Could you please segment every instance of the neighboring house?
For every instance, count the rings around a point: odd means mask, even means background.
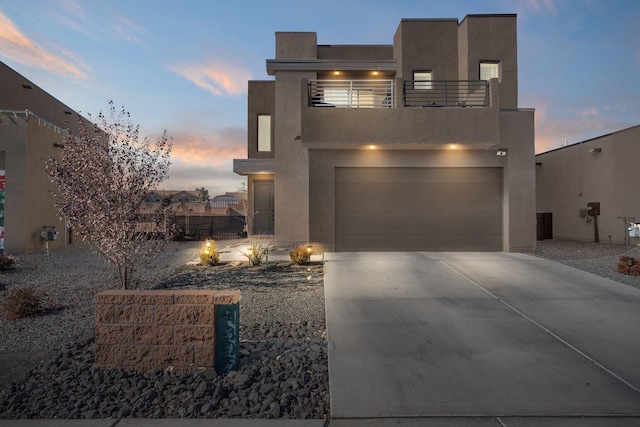
[[[186,191],[156,190],[148,193],[141,208],[141,213],[153,213],[160,204],[170,202],[176,218],[177,235],[175,237],[180,240],[196,240],[215,239],[219,240],[240,237],[244,236],[245,220],[243,197],[244,193],[227,193],[223,195],[215,196],[212,200],[203,201],[197,191]]]
[[[537,235],[539,240],[554,238],[592,241],[596,240],[596,224],[599,242],[637,243],[636,224],[640,222],[640,198],[637,193],[640,183],[640,125],[639,125],[536,155],[536,181],[538,230]],[[599,216],[591,215],[590,207],[599,207]]]
[[[275,80],[248,82],[248,159],[234,159],[234,172],[248,177],[248,226],[251,234],[274,234],[277,244],[290,245],[309,242],[326,250],[447,250],[532,251],[535,247],[534,110],[518,108],[516,15],[470,15],[462,19],[402,19],[390,45],[318,45],[315,32],[276,32],[275,59],[266,60],[267,73]]]
[[[59,234],[57,240],[48,242],[49,248],[61,247],[70,240],[70,234],[54,206],[53,198],[50,191],[54,188],[44,171],[45,160],[56,152],[68,123],[73,128],[77,128],[77,113],[0,61],[0,176],[4,176],[4,198],[1,215],[2,221],[0,230],[3,234],[4,252],[10,254],[22,254],[45,250],[45,241],[41,235],[44,227],[54,227]]]
[[[155,190],[148,193],[145,198],[145,202],[142,207],[142,213],[148,213],[152,212],[164,201],[170,201],[176,215],[204,216],[213,215],[244,215],[243,210],[243,203],[242,199],[243,193],[227,193],[223,195],[219,195],[208,201],[203,201],[197,191],[177,190]]]

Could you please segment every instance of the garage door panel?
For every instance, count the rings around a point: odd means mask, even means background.
[[[336,168],[336,250],[502,250],[502,174],[500,168]]]

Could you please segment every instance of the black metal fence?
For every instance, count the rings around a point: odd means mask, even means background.
[[[207,239],[222,240],[234,239],[246,236],[245,231],[246,220],[244,216],[175,216],[174,221],[176,228],[176,240],[187,240],[202,241]]]

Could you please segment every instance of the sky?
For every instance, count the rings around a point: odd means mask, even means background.
[[[266,60],[274,58],[276,31],[316,31],[318,44],[390,44],[402,18],[456,18],[461,21],[468,14],[514,13],[518,15],[519,108],[535,108],[536,154],[640,124],[640,0],[326,0],[321,2],[304,0],[0,0],[0,60],[79,113],[95,115],[108,109],[108,99],[127,109],[143,134],[155,139],[165,128],[173,139],[172,165],[164,189],[176,190],[206,187],[212,196],[239,189],[246,179],[232,172],[232,159],[247,157],[247,80],[271,80],[266,71]]]

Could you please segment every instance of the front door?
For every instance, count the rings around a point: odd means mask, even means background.
[[[254,181],[254,204],[253,227],[253,235],[274,235],[274,181]]]

